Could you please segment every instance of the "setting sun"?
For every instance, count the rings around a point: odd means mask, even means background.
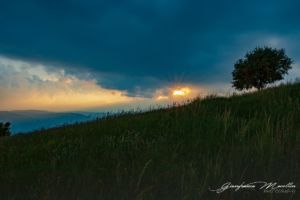
[[[189,94],[190,93],[190,89],[188,88],[180,88],[173,91],[173,96],[185,96]]]

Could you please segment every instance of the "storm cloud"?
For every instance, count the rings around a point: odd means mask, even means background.
[[[110,89],[126,90],[129,96],[141,96],[150,97],[157,88],[179,82],[190,84],[230,83],[233,62],[253,47],[267,45],[286,49],[289,55],[298,63],[297,51],[300,47],[300,40],[299,11],[300,3],[294,0],[252,1],[229,0],[224,1],[168,0],[130,0],[126,1],[116,0],[105,1],[87,0],[45,0],[41,1],[31,0],[24,1],[13,0],[1,2],[0,10],[0,54],[11,58],[26,60],[53,66],[64,67],[66,74],[89,77],[102,87]]]

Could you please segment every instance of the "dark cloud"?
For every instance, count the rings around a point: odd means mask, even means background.
[[[146,88],[150,89],[169,82],[179,76],[185,81],[197,83],[204,83],[229,80],[232,64],[240,53],[255,45],[269,42],[258,39],[263,38],[267,39],[269,35],[281,38],[288,37],[292,38],[300,32],[300,28],[298,24],[300,2],[293,0],[282,1],[278,0],[262,0],[245,1],[235,0],[219,1],[179,0],[131,0],[127,1],[115,0],[106,1],[86,0],[32,0],[22,1],[1,1],[0,14],[0,54],[15,57],[46,63],[52,63],[69,66],[69,73],[81,73],[83,69],[91,73],[104,86],[110,88],[127,89],[133,96]],[[254,41],[261,42],[258,44],[246,44]]]

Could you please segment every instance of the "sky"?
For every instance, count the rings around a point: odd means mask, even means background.
[[[298,53],[300,48],[299,1],[293,0],[254,0],[250,1],[234,0],[219,1],[187,0],[60,0],[2,0],[0,9],[0,110],[18,110],[31,109],[61,111],[72,110],[88,110],[92,111],[164,105],[177,100],[172,94],[177,90],[188,88],[188,98],[210,94],[228,94],[233,91],[231,87],[231,74],[235,61],[244,56],[246,52],[258,46],[270,46],[276,48],[284,48],[294,62],[293,68],[285,80],[290,81],[300,76],[300,57]]]

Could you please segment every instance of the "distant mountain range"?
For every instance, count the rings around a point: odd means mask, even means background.
[[[103,117],[106,113],[91,113],[85,112],[81,113],[65,112],[64,113],[35,110],[19,110],[15,111],[0,111],[0,122],[11,122],[11,131],[13,134],[24,133],[45,128],[49,128],[66,124],[70,124],[78,122],[82,122],[94,119],[98,117]]]

